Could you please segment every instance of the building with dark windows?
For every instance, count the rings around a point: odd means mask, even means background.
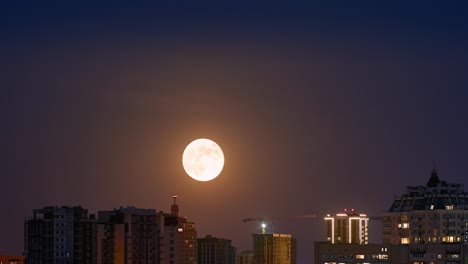
[[[198,264],[236,264],[236,249],[231,245],[231,240],[220,238],[213,237],[210,235],[208,235],[204,238],[197,238],[198,254]]]
[[[94,215],[88,215],[88,211],[80,207],[64,207],[47,207],[33,210],[33,216],[29,218],[25,221],[25,241],[24,246],[25,262],[28,264],[96,264],[96,223]]]
[[[289,234],[263,233],[253,234],[254,254],[254,264],[296,264],[296,240]]]
[[[112,211],[98,211],[97,245],[97,264],[158,264],[160,256],[159,247],[159,228],[156,209],[143,209],[132,207],[113,209]]]

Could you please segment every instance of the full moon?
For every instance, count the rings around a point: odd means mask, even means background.
[[[200,181],[208,181],[212,180],[218,176],[221,172],[223,168],[224,164],[224,155],[222,150],[218,144],[211,140],[202,138],[193,141],[186,147],[183,153],[182,160],[183,166],[187,174],[194,179]]]

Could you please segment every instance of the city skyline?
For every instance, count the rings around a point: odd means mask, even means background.
[[[185,222],[194,226],[192,227],[188,226],[189,230],[194,227],[195,223],[187,222],[187,217],[183,215],[179,215],[179,204],[177,204],[178,195],[172,195],[170,198],[174,201],[170,205],[170,210],[165,211],[148,208],[144,209],[133,206],[121,207],[115,208],[111,211],[107,211],[102,209],[98,210],[95,215],[91,211],[88,215],[88,210],[80,205],[78,207],[62,205],[63,206],[47,206],[42,209],[34,209],[33,211],[34,217],[26,217],[26,223],[36,219],[36,214],[42,215],[37,219],[43,219],[47,212],[53,212],[50,210],[55,210],[58,215],[62,215],[64,217],[68,215],[67,210],[72,210],[73,213],[71,215],[75,214],[75,216],[83,219],[86,221],[83,223],[92,223],[94,220],[98,226],[109,221],[109,214],[113,214],[117,212],[121,212],[125,214],[150,215],[154,215],[155,216],[160,215],[167,219],[165,221],[172,226],[173,220],[168,219],[173,216],[181,219],[184,227],[183,229],[186,229]],[[313,242],[317,245],[326,241],[331,244],[336,244],[334,243],[342,244],[342,243],[346,244],[351,243],[353,244],[364,245],[368,243],[368,233],[367,222],[372,218],[379,221],[385,220],[389,213],[396,211],[401,211],[405,215],[409,214],[408,208],[404,210],[395,210],[395,205],[397,201],[400,201],[400,198],[396,197],[390,208],[387,212],[382,215],[376,216],[369,218],[367,215],[359,213],[353,208],[348,210],[349,209],[344,209],[341,213],[337,213],[336,216],[327,215],[323,214],[325,222],[323,223],[324,227],[327,226],[324,230],[326,229],[333,234],[337,232],[336,235],[340,237],[339,233],[344,232],[344,230],[348,230],[348,227],[340,231],[336,231],[335,231],[337,224],[332,224],[329,220],[336,221],[340,221],[345,220],[345,225],[349,220],[350,228],[352,222],[353,224],[353,231],[349,230],[350,237],[353,232],[353,242],[348,238],[346,238],[346,234],[342,234],[345,238],[346,241],[335,241],[329,237],[327,239],[323,238]],[[446,207],[448,206],[443,204],[448,202],[446,201],[441,203],[435,200],[431,202],[435,205],[425,204],[426,210],[430,209],[431,211],[433,208],[437,214],[442,213],[437,210],[443,210],[442,214],[450,215],[451,212],[463,212],[465,205],[465,200],[466,193],[463,189],[463,186],[457,183],[448,182],[439,178],[436,168],[434,163],[431,175],[426,184],[422,183],[415,186],[406,186],[407,191],[408,193],[402,195],[402,199],[406,197],[405,199],[413,199],[414,195],[409,192],[418,192],[421,196],[426,188],[432,188],[440,192],[444,188],[448,188],[449,191],[452,190],[456,196],[461,195],[460,207],[456,204],[449,205],[450,209]],[[283,219],[275,218],[250,218],[244,219],[244,222],[253,221],[257,223],[258,225],[255,232],[251,232],[255,239],[256,236],[261,236],[262,234],[269,235],[279,235],[275,234],[279,230],[274,230],[270,225],[273,221],[282,220],[289,221],[294,219],[303,218],[317,218],[316,214],[312,215],[295,216]],[[380,230],[372,230],[376,233],[385,233],[385,229],[380,228]],[[211,237],[211,233],[208,233],[205,238],[198,236],[198,240],[203,239],[201,240]],[[362,222],[359,226],[351,221],[358,219],[360,220],[357,222]],[[102,231],[98,228],[98,238],[102,235]],[[398,229],[403,228],[408,228],[408,226],[399,226],[402,224],[398,224]],[[452,236],[452,242],[460,242]],[[378,243],[389,243],[384,239]],[[256,243],[254,238],[254,241],[252,244],[253,248],[255,248]],[[402,240],[401,244],[408,244],[409,240],[404,242]],[[442,237],[438,239],[445,241],[446,237]],[[226,240],[231,241],[231,238],[225,238],[221,240]],[[359,236],[359,232],[364,232],[360,234],[362,241],[358,238]],[[294,236],[294,234],[285,234],[285,236]],[[385,245],[389,246],[396,243],[394,242]],[[252,247],[241,250],[252,250]],[[87,228],[81,224],[79,228]],[[461,236],[463,241],[463,238],[466,242],[466,237]],[[405,203],[399,204],[398,202],[397,206],[401,206]],[[98,254],[98,259],[102,258],[102,256]],[[62,220],[63,224],[64,223],[69,220]],[[372,244],[371,247],[380,246]],[[26,245],[25,246],[25,250],[22,252],[27,252]],[[161,228],[161,234],[165,232]],[[91,236],[84,238],[89,240]],[[400,238],[397,243],[395,244],[400,244]],[[100,216],[96,219],[96,214]],[[164,221],[163,221],[161,226],[164,226]],[[361,224],[362,224],[364,229],[361,229]],[[195,232],[195,238],[197,238],[196,231]],[[88,244],[93,245],[93,241]],[[439,206],[435,209],[434,205]],[[462,230],[464,230],[464,225],[463,223]],[[24,230],[26,233],[26,224]],[[167,241],[162,244],[168,244]],[[166,250],[162,250],[162,252],[166,252]],[[165,257],[168,258],[169,254]],[[439,196],[438,199],[442,199]],[[427,201],[428,204],[431,201]],[[398,221],[401,219],[398,217]],[[165,231],[169,233],[169,230]],[[380,238],[386,238],[384,236]],[[62,257],[64,254],[62,251]],[[163,256],[162,259],[166,259]],[[458,199],[456,202],[459,203]],[[422,204],[416,205],[421,206]],[[396,223],[394,226],[397,227]],[[320,216],[317,217],[320,219]],[[357,232],[355,235],[354,232]],[[330,232],[328,235],[330,236]],[[155,244],[159,246],[159,244]],[[85,212],[81,213],[78,212]],[[98,251],[99,253],[99,246]]]
[[[386,211],[381,214],[370,217],[357,211],[353,208],[345,208],[337,213],[336,216],[322,212],[306,215],[285,216],[283,219],[279,217],[273,217],[247,218],[242,221],[245,222],[253,221],[255,224],[253,231],[250,233],[262,233],[271,234],[279,232],[282,230],[275,230],[274,223],[277,221],[293,221],[298,219],[302,220],[306,219],[321,220],[326,220],[322,222],[323,227],[327,226],[333,230],[333,225],[330,221],[336,221],[339,219],[346,219],[346,224],[349,219],[359,219],[359,222],[366,221],[366,224],[362,223],[365,228],[366,235],[361,234],[363,241],[359,242],[359,235],[356,237],[353,236],[353,243],[362,244],[367,244],[368,237],[367,222],[371,220],[382,221],[385,215],[393,211],[392,207],[395,206],[395,201],[391,203],[389,211]],[[168,203],[167,210],[162,209],[149,208],[141,209],[141,207],[132,205],[130,206],[121,206],[110,208],[101,208],[93,212],[89,212],[90,215],[97,215],[97,213],[109,213],[105,210],[112,210],[116,211],[123,210],[130,210],[128,211],[138,210],[151,211],[155,213],[160,213],[172,215],[179,215],[179,205],[176,201],[178,197],[177,195],[173,195],[167,199],[169,202],[172,197],[172,203]],[[435,166],[432,170],[431,175],[427,183],[428,186],[438,184],[433,181],[441,182],[458,190],[463,195],[463,186],[457,183],[448,182],[444,180],[439,180]],[[82,204],[78,205],[48,205],[43,208],[48,208],[77,207],[81,208]],[[426,188],[425,184],[421,183],[414,186],[404,186],[409,190],[420,190]],[[316,240],[319,241],[328,241],[332,243],[342,243],[344,242],[336,241],[330,237],[325,236]],[[383,238],[380,233],[382,228],[379,223],[372,233],[379,233],[379,239],[383,241]],[[458,209],[458,204],[454,209],[453,204],[450,210],[463,210],[462,208]],[[443,208],[433,208],[439,210],[443,209],[448,210],[444,205]],[[251,250],[253,249],[248,247],[241,250]],[[33,211],[36,215],[36,210],[40,212],[40,209],[34,209]],[[186,218],[186,215],[180,214],[180,217]],[[210,236],[212,235],[209,231],[205,236]],[[344,243],[350,243],[346,237]],[[23,219],[27,220],[31,218],[28,216]],[[408,196],[403,192],[403,197]],[[226,239],[230,239],[227,236]]]
[[[144,2],[136,3],[0,3],[0,81],[2,106],[0,143],[3,147],[0,177],[3,197],[0,201],[0,212],[8,212],[0,221],[0,253],[14,256],[22,253],[24,219],[33,209],[51,205],[81,205],[91,212],[127,206],[169,211],[172,195],[179,195],[180,213],[196,223],[199,238],[208,234],[229,239],[240,250],[251,249],[251,233],[258,231],[257,222],[242,222],[247,218],[263,217],[277,219],[272,224],[273,232],[293,234],[297,241],[297,263],[313,262],[313,242],[326,239],[322,217],[281,220],[290,216],[335,214],[349,207],[373,217],[389,210],[395,197],[405,193],[405,187],[426,183],[432,174],[432,160],[436,161],[440,179],[468,186],[465,164],[468,153],[468,75],[468,9],[465,3],[287,3],[168,3]],[[221,174],[210,182],[197,182],[185,174],[182,162],[183,149],[196,138],[210,138],[222,148],[225,161]],[[369,243],[381,242],[380,225],[370,220],[369,225]]]

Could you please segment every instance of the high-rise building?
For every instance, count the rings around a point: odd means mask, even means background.
[[[289,234],[261,233],[253,234],[254,254],[254,264],[296,264],[296,240]]]
[[[236,264],[236,249],[231,245],[231,240],[213,237],[210,235],[208,235],[204,238],[197,238],[198,256],[198,264]]]
[[[96,223],[93,215],[89,215],[87,210],[80,207],[64,207],[47,207],[33,210],[33,216],[25,221],[25,241],[24,246],[25,262],[28,264],[96,264]]]
[[[97,246],[97,264],[159,264],[159,228],[156,209],[143,209],[132,207],[113,209],[112,211],[98,211],[98,217]]]
[[[358,214],[352,209],[351,211],[334,215],[329,214],[324,218],[327,223],[327,240],[333,244],[338,243],[368,244],[368,222],[369,218],[364,214]]]
[[[243,251],[238,253],[236,257],[236,264],[253,264],[254,262],[253,260],[254,256],[254,252],[251,250],[245,250]]]
[[[468,244],[468,193],[463,190],[463,185],[459,184],[449,183],[440,180],[436,170],[434,168],[426,185],[412,186],[408,186],[406,192],[399,197],[395,198],[390,208],[383,218],[383,235],[384,243],[391,244],[434,243],[463,243]]]
[[[171,214],[160,212],[158,214],[159,223],[161,232],[161,244],[160,248],[161,254],[161,264],[197,264],[197,232],[194,223],[188,221],[186,217],[179,216],[179,207],[176,202],[177,196],[173,196],[174,201],[171,207]]]

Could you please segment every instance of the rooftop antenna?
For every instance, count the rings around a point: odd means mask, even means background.
[[[179,211],[179,208],[176,202],[177,198],[177,195],[174,195],[172,196],[173,200],[173,204],[171,206],[171,214],[176,215],[178,215]]]

